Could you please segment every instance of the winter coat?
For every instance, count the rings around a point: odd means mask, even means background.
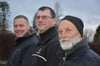
[[[32,59],[32,55],[31,57],[33,50],[34,52],[34,48],[38,42],[39,41],[37,36],[36,33],[31,34],[33,35],[24,36],[26,37],[19,38],[16,40],[16,44],[13,50],[12,51],[12,52],[8,60],[7,66],[30,66]]]
[[[59,57],[59,53],[61,50],[60,43],[59,45],[58,35],[56,30],[55,27],[50,28],[49,30],[42,34],[40,34],[40,40],[36,49],[36,52],[32,54],[33,58],[32,64],[33,62],[32,66],[58,66],[60,61]]]
[[[65,61],[62,66],[64,65],[65,66],[100,66],[100,56],[98,55],[94,52],[88,47],[88,43],[84,40],[83,40],[80,42],[75,46],[74,46],[72,50],[70,50],[71,52],[66,56],[64,57],[66,57]],[[67,50],[67,52],[68,52],[68,51]]]

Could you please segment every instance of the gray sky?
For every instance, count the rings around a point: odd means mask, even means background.
[[[66,15],[71,15],[76,16],[80,18],[84,21],[85,27],[86,28],[95,30],[100,23],[99,20],[100,22],[100,0],[5,0],[6,1],[7,1],[10,6],[11,15],[10,20],[11,24],[12,25],[13,20],[14,17],[18,15],[23,15],[27,16],[30,22],[30,26],[31,25],[33,24],[31,23],[33,19],[33,17],[38,8],[42,6],[49,6],[54,9],[54,5],[56,1],[58,1],[60,4],[61,12],[63,15],[62,17]],[[10,28],[12,31],[12,26],[11,26]],[[4,0],[0,0],[0,1],[4,1]]]

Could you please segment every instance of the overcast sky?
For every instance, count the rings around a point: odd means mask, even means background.
[[[61,10],[61,12],[63,15],[62,17],[66,15],[71,15],[76,16],[80,18],[84,21],[85,27],[86,28],[95,30],[96,29],[99,24],[100,26],[100,0],[1,0],[0,1],[7,1],[10,6],[10,10],[11,14],[10,19],[11,25],[13,21],[13,18],[18,15],[23,15],[27,16],[30,22],[30,26],[31,25],[33,24],[31,23],[33,19],[33,17],[38,8],[42,6],[49,6],[54,9],[54,6],[56,2],[57,1],[59,2]],[[12,26],[10,27],[11,29],[12,31]]]

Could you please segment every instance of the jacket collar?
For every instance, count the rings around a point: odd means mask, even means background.
[[[50,29],[43,33],[40,33],[40,39],[42,40],[43,39],[47,39],[53,37],[55,35],[57,35],[57,32],[55,27],[51,27]]]
[[[51,27],[50,29],[45,32],[40,34],[40,38],[41,44],[40,45],[47,43],[49,40],[52,40],[53,36],[54,38],[56,34],[57,36],[57,31],[55,27]]]
[[[34,35],[27,35],[29,36],[21,37],[16,39],[16,46],[20,44],[20,43],[24,41],[28,38]]]

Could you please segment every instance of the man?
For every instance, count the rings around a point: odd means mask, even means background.
[[[58,66],[58,65],[60,61],[60,59],[58,55],[60,54],[61,48],[59,43],[57,31],[55,27],[56,19],[55,12],[50,7],[44,6],[42,8],[41,6],[38,10],[36,14],[35,21],[36,27],[37,27],[40,34],[39,33],[40,37],[40,40],[36,49],[36,52],[32,54],[33,58],[33,64],[31,65],[36,66]]]
[[[64,62],[63,65],[59,65],[62,66],[100,66],[100,57],[89,48],[88,45],[87,41],[83,39],[83,30],[84,26],[82,20],[79,18],[72,16],[66,16],[62,19],[61,20],[58,27],[59,37],[61,46],[65,53],[64,57],[63,58]]]
[[[8,60],[7,66],[26,66],[30,65],[30,64],[32,60],[31,55],[33,51],[35,46],[38,42],[38,37],[37,37],[35,32],[33,30],[33,34],[31,31],[31,28],[30,28],[28,20],[26,16],[22,15],[19,15],[15,17],[14,20],[13,27],[14,25],[14,32],[16,36],[16,44],[13,50],[12,51],[12,52]]]

